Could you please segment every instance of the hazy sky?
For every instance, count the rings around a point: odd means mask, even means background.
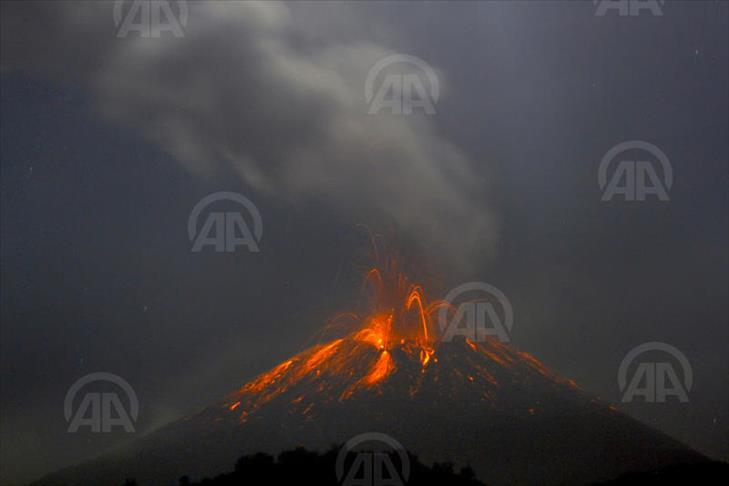
[[[130,439],[124,434],[68,434],[63,412],[65,392],[81,376],[100,370],[121,375],[133,386],[142,405],[135,435],[204,406],[302,347],[329,316],[354,305],[368,242],[358,223],[382,232],[425,274],[436,277],[438,293],[472,280],[492,283],[507,295],[515,311],[511,341],[633,416],[716,458],[729,458],[728,254],[729,4],[715,1],[667,2],[659,15],[597,15],[593,2],[304,3],[286,4],[190,2],[182,37],[119,36],[112,2],[2,2],[1,154],[2,188],[1,462],[3,483],[32,478]],[[621,359],[634,347],[655,340],[675,345],[690,361],[694,380],[688,403],[623,403],[616,378]],[[204,196],[221,190],[242,193],[257,206],[264,226],[258,252],[192,252],[187,227],[191,210]],[[597,175],[601,159],[613,146],[640,139],[661,148],[674,172],[668,201],[603,201]],[[392,54],[415,55],[430,66],[440,88],[434,114],[368,114],[365,81],[374,64]]]

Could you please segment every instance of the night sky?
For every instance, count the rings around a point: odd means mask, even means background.
[[[302,348],[329,317],[356,304],[369,243],[363,225],[382,234],[437,294],[468,281],[485,281],[504,291],[515,310],[511,342],[634,417],[717,459],[729,458],[729,184],[729,3],[718,1],[665,2],[660,15],[597,15],[593,2],[276,3],[190,2],[183,37],[119,37],[111,2],[2,2],[1,152],[2,312],[1,483],[14,484],[80,461],[201,408]],[[98,371],[114,372],[132,384],[141,406],[136,434],[69,434],[63,412],[64,394],[79,377]],[[616,376],[621,360],[634,347],[655,340],[678,347],[690,362],[694,379],[688,403],[622,403]],[[192,252],[187,230],[191,210],[204,196],[220,191],[241,193],[255,204],[264,223],[259,252]],[[640,139],[661,148],[674,171],[669,200],[603,201],[597,177],[600,160],[613,146]],[[434,69],[440,90],[435,114],[369,114],[363,85],[374,63],[392,54],[416,55]]]

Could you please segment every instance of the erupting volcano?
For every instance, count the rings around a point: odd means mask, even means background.
[[[370,269],[366,274],[364,284],[371,294],[368,314],[344,313],[336,316],[322,333],[342,327],[354,327],[345,336],[313,347],[280,364],[243,387],[235,396],[237,400],[229,406],[230,411],[240,409],[242,422],[263,404],[295,387],[302,382],[319,382],[319,390],[335,395],[339,401],[350,399],[356,392],[376,388],[388,379],[398,368],[397,354],[406,362],[419,361],[424,375],[429,364],[438,362],[435,350],[438,333],[433,314],[440,308],[449,306],[443,301],[428,302],[422,286],[410,282],[398,268],[396,259],[388,258],[383,266]],[[410,392],[417,393],[416,382]],[[304,396],[293,404],[301,403]]]
[[[395,257],[387,257],[382,265],[367,270],[364,281],[365,292],[370,296],[366,314],[344,313],[334,318],[322,333],[350,328],[344,336],[312,347],[272,368],[238,390],[224,406],[242,425],[269,403],[280,399],[290,404],[290,414],[313,418],[320,405],[383,395],[397,396],[398,391],[406,392],[410,401],[426,394],[442,395],[446,388],[477,390],[477,400],[494,405],[500,389],[513,383],[517,375],[520,382],[546,382],[557,389],[578,390],[574,381],[561,378],[527,353],[517,351],[492,337],[479,344],[467,338],[461,342],[445,343],[440,339],[441,327],[435,318],[442,309],[449,315],[452,310],[450,304],[441,300],[429,301],[422,286],[412,282],[400,271]],[[533,415],[540,406],[537,402],[526,409]]]
[[[226,397],[196,414],[177,421],[136,442],[125,452],[52,475],[38,484],[120,484],[124,477],[134,477],[142,484],[173,484],[180,475],[209,476],[229,469],[241,454],[261,451],[275,453],[298,445],[320,450],[364,432],[376,431],[389,434],[424,461],[450,461],[457,465],[471,465],[486,484],[584,484],[614,477],[626,471],[648,469],[676,462],[702,461],[704,457],[670,438],[621,414],[612,406],[583,391],[574,381],[560,376],[531,355],[490,337],[480,342],[462,338],[444,342],[436,315],[443,310],[448,316],[453,311],[447,302],[429,299],[422,285],[411,282],[399,267],[396,257],[386,257],[365,273],[363,292],[368,296],[364,312],[338,314],[321,332],[321,342],[271,368]]]

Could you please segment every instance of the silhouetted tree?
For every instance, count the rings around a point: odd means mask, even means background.
[[[475,472],[471,466],[472,465],[468,464],[460,470],[460,476],[464,478],[464,479],[473,480],[476,478]]]
[[[247,470],[259,470],[264,471],[272,469],[274,464],[274,458],[270,455],[263,453],[258,453],[252,456],[242,456],[237,462],[235,466],[235,473],[241,473]]]
[[[333,447],[324,453],[311,452],[303,448],[298,448],[280,453],[277,458],[264,453],[243,456],[237,461],[233,472],[191,484],[201,486],[231,486],[269,484],[315,484],[319,486],[339,486],[341,479],[336,477],[336,463],[341,447]],[[461,469],[459,473],[455,473],[453,463],[437,463],[429,467],[420,462],[417,456],[408,454],[410,465],[410,476],[406,482],[408,486],[484,486],[483,483],[476,481],[473,469],[468,466]],[[400,456],[393,452],[388,454],[392,464],[400,466]],[[181,478],[179,486],[185,486],[190,483],[183,484]],[[347,464],[352,467],[351,461]]]

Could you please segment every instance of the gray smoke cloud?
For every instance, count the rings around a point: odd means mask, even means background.
[[[388,46],[360,40],[354,25],[361,25],[366,9],[344,5],[308,4],[305,9],[292,3],[187,2],[189,13],[182,37],[144,38],[132,32],[124,38],[117,37],[112,2],[56,2],[3,5],[3,71],[30,70],[65,79],[91,91],[98,114],[106,120],[132,128],[175,158],[184,169],[203,178],[230,171],[261,196],[282,198],[291,203],[313,196],[327,201],[346,214],[354,214],[368,225],[393,224],[399,234],[418,242],[451,263],[467,263],[476,251],[488,254],[498,235],[496,216],[483,205],[484,180],[474,177],[473,162],[457,147],[439,135],[436,118],[417,112],[411,115],[369,114],[364,88],[368,72],[378,61],[398,51]],[[447,76],[434,67],[442,97],[448,95]],[[371,31],[387,31],[387,26],[373,17],[366,22]],[[329,21],[323,24],[320,13],[326,9]]]

